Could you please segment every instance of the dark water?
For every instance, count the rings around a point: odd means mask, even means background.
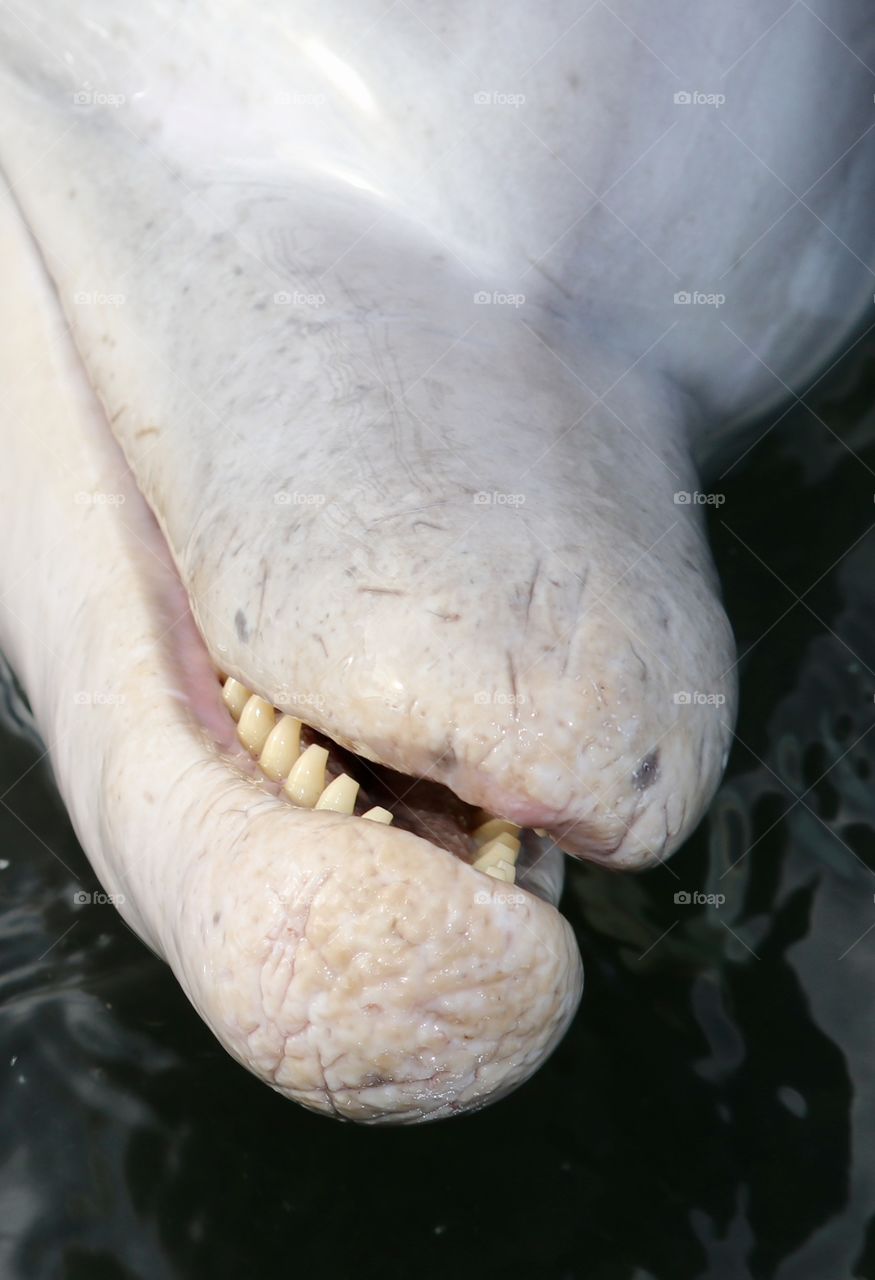
[[[875,344],[868,341],[809,399],[815,413],[798,406],[713,488],[727,497],[712,519],[715,546],[741,651],[743,697],[735,753],[708,820],[669,867],[635,879],[572,867],[564,906],[578,932],[589,981],[581,1013],[565,1043],[539,1075],[513,1098],[478,1116],[417,1130],[367,1132],[314,1117],[269,1093],[224,1056],[186,1003],[166,969],[138,944],[109,906],[73,907],[73,891],[97,887],[34,748],[6,735],[0,766],[0,936],[2,940],[0,1260],[1,1280],[153,1280],[274,1275],[338,1278],[534,1277],[538,1280],[691,1280],[695,1277],[836,1280],[875,1277],[875,548]],[[724,895],[719,908],[674,903],[681,890]]]

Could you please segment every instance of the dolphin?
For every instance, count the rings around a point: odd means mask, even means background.
[[[855,339],[872,298],[875,33],[863,0],[725,5],[571,0],[379,3],[148,0],[126,12],[104,0],[4,4],[0,105],[3,443],[0,644],[22,682],[76,832],[106,892],[134,931],[170,965],[190,1001],[232,1056],[281,1094],[324,1114],[369,1123],[429,1121],[486,1106],[528,1079],[561,1039],[582,997],[582,961],[559,902],[565,855],[628,871],[667,859],[697,826],[721,777],[733,738],[737,659],[705,533],[705,512],[720,505],[716,461],[740,456]]]

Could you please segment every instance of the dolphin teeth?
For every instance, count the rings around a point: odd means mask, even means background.
[[[301,752],[302,722],[297,717],[280,713],[265,699],[249,690],[238,680],[231,676],[222,679],[222,698],[231,716],[237,723],[237,733],[241,742],[258,760],[260,768],[274,782],[283,782],[283,792],[295,805],[353,815],[360,787],[352,777],[344,773],[325,785],[329,753],[326,748],[314,743]],[[472,867],[505,883],[515,883],[515,864],[520,851],[521,829],[519,825],[481,810],[482,823],[470,833],[478,851]],[[390,826],[395,818],[392,812],[380,806],[373,806],[361,815],[366,820]]]
[[[505,883],[515,884],[515,868],[508,862],[503,859],[497,863],[484,869],[486,874]]]
[[[254,755],[259,756],[275,723],[275,712],[273,706],[259,695],[253,694],[247,701],[238,721],[238,736],[243,745]]]
[[[363,818],[386,825],[391,825],[394,815],[388,810],[379,806],[375,806],[370,809],[361,815]]]
[[[521,847],[521,842],[518,836],[505,832],[500,832],[489,841],[485,845],[481,846],[481,854],[487,847],[498,846],[502,846],[505,851],[504,855],[511,863],[515,863]]]
[[[311,744],[299,757],[293,766],[284,785],[285,792],[294,803],[306,808],[314,808],[325,787],[325,772],[328,759],[328,750],[316,744]]]
[[[490,874],[496,873],[495,877],[513,884],[515,877],[515,864],[520,844],[506,833],[501,833],[481,847],[477,858],[472,865],[475,869]],[[515,844],[515,848],[511,847],[511,842]]]
[[[516,837],[520,831],[520,827],[510,821],[498,818],[491,818],[473,831],[473,839],[477,845],[484,845],[500,834],[505,834]]]
[[[342,774],[335,779],[323,790],[316,803],[315,809],[328,810],[347,815],[353,815],[356,800],[360,785],[347,774]]]
[[[222,698],[234,720],[238,721],[252,693],[243,684],[232,677],[228,677],[223,686],[222,693]]]
[[[260,768],[276,783],[287,777],[294,763],[300,755],[301,721],[295,717],[286,714],[281,716],[269,733],[259,758]]]

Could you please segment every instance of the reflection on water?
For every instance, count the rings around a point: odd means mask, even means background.
[[[418,1130],[370,1132],[316,1118],[272,1095],[224,1057],[163,967],[132,937],[110,906],[74,904],[76,889],[98,889],[32,746],[7,733],[0,758],[0,934],[2,938],[0,1276],[14,1280],[109,1280],[259,1276],[268,1271],[334,1277],[536,1277],[540,1280],[692,1280],[697,1277],[816,1280],[875,1277],[875,789],[875,536],[871,531],[875,478],[875,349],[869,344],[814,403],[817,418],[800,407],[713,487],[727,498],[713,514],[713,537],[742,657],[742,703],[736,751],[707,822],[669,866],[637,879],[572,867],[565,906],[578,932],[589,978],[581,1016],[550,1064],[515,1097],[478,1116]],[[678,893],[720,895],[720,906],[674,900]]]

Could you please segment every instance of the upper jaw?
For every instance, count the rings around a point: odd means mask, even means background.
[[[577,533],[577,561],[557,559],[534,537],[539,511],[534,492],[531,514],[495,513],[486,528],[471,529],[470,508],[458,497],[440,504],[439,528],[396,539],[394,567],[365,590],[349,542],[335,538],[333,548],[310,553],[323,534],[314,518],[293,547],[278,517],[271,549],[263,541],[255,558],[213,543],[205,556],[187,558],[194,610],[216,665],[350,750],[403,773],[440,781],[464,801],[528,827],[546,828],[568,852],[626,869],[650,865],[669,855],[696,823],[722,771],[733,719],[735,690],[731,638],[718,598],[708,585],[705,545],[695,524],[681,524],[665,541],[658,566],[641,554],[641,543],[616,529],[613,541],[597,526],[587,546],[585,527]],[[387,555],[392,538],[377,521],[371,535],[374,556]],[[703,566],[698,573],[680,569],[694,555]]]
[[[421,429],[429,405],[414,393],[393,409],[395,427],[387,433],[380,415],[368,426],[373,379],[363,363],[359,410],[367,425],[353,428],[346,405],[332,401],[295,422],[300,469],[293,483],[279,464],[288,448],[290,411],[270,405],[248,423],[245,449],[237,432],[181,444],[167,429],[149,448],[152,495],[214,664],[356,753],[400,771],[441,782],[470,804],[557,835],[566,851],[625,868],[645,867],[667,856],[694,827],[720,777],[731,732],[735,694],[732,638],[718,594],[698,510],[674,503],[675,490],[696,487],[684,446],[683,401],[659,378],[629,377],[614,410],[589,402],[578,426],[583,396],[574,379],[553,372],[548,355],[510,328],[502,335],[513,374],[497,386],[494,364],[460,342],[431,380],[430,395],[453,408]],[[189,492],[163,479],[186,459],[200,479]],[[419,332],[419,365],[434,363],[444,345]],[[645,452],[632,436],[617,436],[616,411],[650,438]],[[124,417],[115,427],[130,444]]]
[[[58,243],[58,287],[86,365],[143,493],[157,515],[213,662],[354,750],[403,771],[435,777],[472,804],[560,832],[566,849],[624,866],[645,866],[670,852],[688,833],[716,785],[731,732],[734,697],[732,640],[717,592],[698,509],[674,504],[675,492],[697,487],[687,449],[684,397],[656,370],[621,352],[605,352],[577,316],[556,317],[549,297],[531,297],[524,317],[474,305],[470,274],[404,209],[372,207],[361,194],[297,179],[269,187],[229,182],[214,193],[224,232],[206,240],[166,168],[126,141],[116,161],[146,203],[136,214],[161,226],[160,256],[139,256],[130,208],[111,224],[97,192],[81,191],[74,215],[56,190],[39,186],[30,194],[42,238]],[[108,279],[123,275],[130,288],[120,322],[71,302],[82,283],[71,263]],[[275,282],[256,249],[282,246],[272,268],[294,286],[322,272],[325,302],[317,309],[274,304]],[[90,133],[75,139],[83,166],[100,157],[100,137]],[[221,302],[191,322],[194,306],[213,282]],[[642,768],[656,750],[660,768],[642,788]],[[677,704],[683,692],[712,700]]]

